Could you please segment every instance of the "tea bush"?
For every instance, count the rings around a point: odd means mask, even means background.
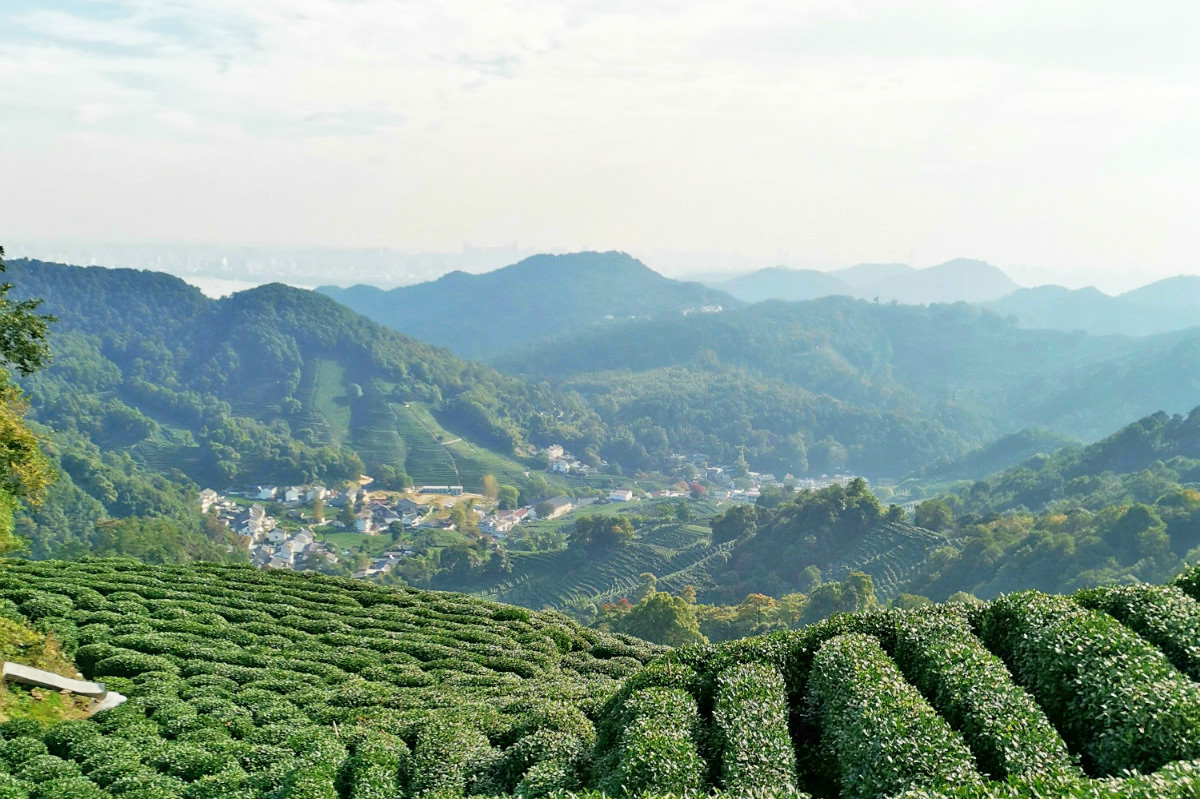
[[[965,740],[983,772],[998,780],[1021,775],[1071,773],[1075,771],[1064,741],[1031,697],[1013,681],[1002,660],[991,654],[971,631],[963,615],[952,607],[931,607],[896,615],[884,642],[904,675]]]
[[[789,707],[783,679],[776,669],[761,663],[752,663],[731,667],[718,676],[713,721],[713,727],[721,761],[721,782],[724,789],[735,794],[744,794],[757,790],[775,790],[787,793],[796,793],[796,770],[794,750],[788,727]]]
[[[1078,593],[1076,599],[1082,606],[1107,613],[1160,649],[1177,668],[1195,680],[1200,680],[1200,604],[1177,587],[1140,585],[1095,589]]]
[[[111,797],[117,799],[291,798],[372,799],[406,796],[625,796],[660,797],[946,796],[1019,797],[1200,796],[1200,691],[1182,671],[1195,676],[1199,569],[1183,574],[1172,588],[1122,587],[1083,592],[1073,600],[1025,593],[976,606],[842,614],[796,631],[672,651],[578,627],[560,615],[501,606],[454,594],[388,589],[356,581],[217,565],[147,566],[122,560],[86,560],[74,563],[0,561],[0,617],[59,633],[77,644],[74,661],[84,673],[129,696],[127,703],[88,720],[45,726],[26,718],[0,723],[0,797]],[[1093,777],[1072,765],[1075,752]]]
[[[1200,688],[1172,666],[1164,654],[1108,615],[1083,608],[1069,598],[1025,591],[994,600],[981,615],[981,635],[991,650],[1002,656],[1019,682],[1031,693],[1071,746],[1081,753],[1085,767],[1095,776],[1115,775],[1125,769],[1152,770],[1168,762],[1200,757]]]
[[[666,793],[686,793],[700,790],[704,777],[704,764],[696,748],[695,737],[699,725],[696,704],[691,695],[679,688],[652,687],[638,690],[627,700],[625,717],[629,720],[621,733],[615,767],[609,776],[606,790],[614,796],[650,797]]]
[[[971,753],[961,739],[905,679],[874,638],[859,634],[837,636],[824,644],[814,656],[809,696],[823,725],[823,743],[834,763],[843,796],[891,796],[913,788],[952,786],[982,786],[982,781],[975,769]]]
[[[77,667],[130,697],[126,703],[91,720],[50,727],[12,722],[0,726],[0,772],[10,772],[6,791],[34,795],[67,789],[125,797],[267,797],[332,796],[349,799],[435,793],[494,792],[506,761],[504,794],[524,783],[526,794],[580,788],[596,732],[582,708],[595,712],[620,684],[663,650],[637,640],[584,630],[560,615],[512,609],[458,595],[382,588],[357,581],[216,565],[146,566],[123,560],[87,560],[71,563],[9,561],[0,566],[0,603],[9,602],[9,612],[78,631]],[[560,739],[551,757],[536,744]],[[17,776],[27,760],[30,780]]]

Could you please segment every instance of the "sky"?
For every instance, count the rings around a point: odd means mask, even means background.
[[[1200,272],[1200,153],[1200,4],[1193,2],[887,0],[685,0],[435,0],[3,0],[0,11],[0,240],[363,248],[434,252],[511,245],[530,250],[623,249],[668,273],[775,263],[825,269],[874,260],[928,266],[957,257],[985,258],[1024,284],[1059,283],[1119,290],[1171,275]]]

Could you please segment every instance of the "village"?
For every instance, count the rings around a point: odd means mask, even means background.
[[[621,503],[705,495],[716,502],[754,503],[766,487],[785,485],[772,474],[707,465],[700,454],[690,459],[677,455],[678,462],[697,462],[694,479],[654,486],[612,488],[605,490],[575,490],[517,507],[503,507],[495,498],[469,492],[461,485],[420,485],[403,492],[372,490],[373,479],[366,475],[339,489],[320,485],[262,486],[222,494],[208,487],[199,492],[199,507],[234,534],[257,568],[330,571],[354,563],[353,577],[372,578],[389,574],[398,564],[428,548],[434,537],[420,533],[453,532],[458,528],[450,509],[462,504],[470,515],[470,528],[487,539],[488,548],[501,549],[520,524],[559,519],[578,509],[600,504]],[[542,450],[548,473],[562,477],[587,478],[594,472],[557,444]],[[788,484],[800,489],[815,489],[852,480],[852,475],[836,475],[810,479],[788,479]],[[377,540],[376,546],[364,547],[359,541]],[[371,551],[363,564],[362,552]]]

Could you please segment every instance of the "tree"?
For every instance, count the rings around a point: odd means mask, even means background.
[[[675,512],[675,517],[678,522],[685,524],[691,521],[692,517],[691,507],[685,500],[681,500],[676,503]]]
[[[576,520],[570,543],[574,548],[604,550],[623,544],[633,537],[634,531],[632,523],[626,517],[600,516],[583,516]]]
[[[345,528],[353,530],[356,519],[354,504],[350,499],[347,499],[338,514],[338,519]]]
[[[950,528],[953,520],[953,515],[949,506],[941,500],[931,499],[923,502],[918,505],[915,512],[915,525],[937,532]]]
[[[314,498],[311,509],[315,521],[319,523],[324,522],[324,516],[325,504],[324,499],[318,496]]]
[[[489,474],[483,477],[483,488],[482,492],[485,497],[491,500],[495,500],[498,498],[500,487],[498,482],[493,475]]]
[[[719,544],[734,540],[742,536],[751,535],[755,532],[757,521],[757,511],[754,505],[740,504],[732,507],[712,521],[713,544]]]
[[[456,529],[460,532],[472,534],[479,534],[478,518],[474,511],[474,500],[465,499],[452,506],[450,514],[450,518]]]
[[[733,468],[735,477],[745,477],[750,470],[749,465],[745,457],[744,448],[739,448],[738,455]]]
[[[508,485],[499,486],[498,495],[498,507],[502,510],[512,510],[517,508],[519,504],[519,492],[514,486]]]
[[[647,596],[655,592],[657,584],[657,577],[652,573],[648,572],[644,572],[639,575],[639,585],[632,595],[633,601],[639,602]]]
[[[695,608],[681,597],[674,597],[669,593],[652,590],[619,620],[616,626],[618,631],[660,644],[677,647],[693,643],[706,643],[706,639],[700,631]]]
[[[53,317],[36,313],[42,300],[13,301],[7,297],[12,285],[6,282],[0,285],[0,370],[0,457],[5,467],[0,477],[0,554],[17,548],[18,543],[14,535],[14,513],[22,503],[35,507],[40,505],[54,477],[52,468],[41,448],[41,442],[28,426],[25,417],[28,406],[22,393],[9,377],[8,368],[13,368],[23,375],[28,375],[42,367],[50,358],[46,337]],[[3,250],[0,246],[0,271],[4,271]]]

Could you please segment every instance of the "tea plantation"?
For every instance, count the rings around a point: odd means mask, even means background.
[[[362,799],[408,796],[635,796],[1006,797],[1200,796],[1200,569],[1186,573],[1171,585],[1094,589],[1069,598],[1026,591],[979,605],[959,604],[841,616],[793,632],[668,652],[637,641],[584,630],[562,617],[449,594],[388,589],[353,581],[225,566],[151,567],[127,561],[96,560],[74,563],[8,562],[0,566],[0,615],[19,617],[56,635],[84,673],[131,697],[124,705],[89,719],[45,725],[25,719],[0,723],[0,798],[65,799],[96,797],[238,797]]]
[[[594,742],[593,714],[620,684],[662,650],[643,642],[588,631],[559,615],[488,603],[460,595],[386,589],[365,582],[213,565],[150,567],[120,559],[76,562],[13,562],[0,566],[0,604],[58,636],[83,673],[130,697],[126,704],[90,719],[45,727],[21,719],[0,725],[0,797],[83,799],[90,797],[380,797],[478,794],[501,795],[543,784],[576,789],[576,767]]]

